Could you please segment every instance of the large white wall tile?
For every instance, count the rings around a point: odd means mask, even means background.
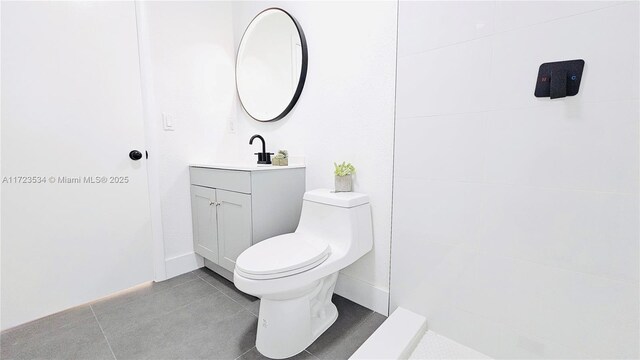
[[[627,338],[628,322],[633,321],[638,327],[638,284],[621,282],[521,261],[487,255],[476,257],[473,264],[460,279],[461,285],[453,298],[455,306],[468,312],[485,316],[519,331],[526,335],[553,343],[560,343],[572,349],[581,349],[593,357],[616,358],[634,356],[634,341],[627,342],[620,348],[611,347],[603,338],[604,329],[615,332],[616,336]]]
[[[575,15],[581,14],[603,8],[618,5],[625,2],[619,1],[497,1],[496,4],[494,20],[496,32],[500,32],[528,26]]]
[[[430,329],[437,329],[442,333],[446,333],[448,337],[479,351],[485,353],[491,353],[493,358],[500,359],[540,359],[544,358],[563,359],[578,359],[583,360],[590,357],[587,351],[579,348],[573,349],[526,334],[524,334],[516,329],[482,314],[468,312],[450,304],[449,306],[437,311],[434,315],[429,318],[427,325]]]
[[[425,179],[439,179],[467,181],[482,181],[484,177],[484,164],[487,145],[486,139],[485,113],[473,113],[426,117],[402,118],[396,119],[396,139],[395,156],[396,176]]]
[[[483,210],[487,201],[487,186],[483,184],[459,182],[431,181],[417,179],[395,178],[394,205],[394,228],[412,239],[412,245],[419,241],[426,240],[454,246],[462,246],[466,248],[478,248],[478,238],[481,234],[485,219]]]
[[[394,241],[399,242],[393,245],[409,251],[407,255],[394,263],[394,270],[391,275],[392,281],[392,290],[394,297],[393,307],[400,306],[418,311],[428,317],[430,321],[438,321],[443,313],[446,312],[451,303],[451,298],[467,268],[471,265],[475,254],[471,251],[462,247],[433,242],[394,229]],[[405,276],[408,272],[419,276]],[[418,262],[423,265],[418,268],[414,265]]]
[[[402,57],[408,55],[489,35],[493,32],[494,1],[400,1],[398,17],[399,39],[398,55]]]
[[[597,103],[556,102],[533,108],[494,111],[487,114],[486,169],[486,179],[490,182],[614,192],[634,193],[638,191],[638,173],[639,155],[637,150],[639,146],[638,131],[640,112],[638,102],[601,102]]]
[[[464,113],[490,109],[490,99],[496,94],[490,94],[491,84],[490,68],[491,60],[491,38],[486,38],[479,39],[431,51],[398,58],[397,71],[397,107],[396,114],[398,118]]]
[[[638,2],[611,7],[581,15],[528,27],[519,30],[493,35],[491,82],[492,102],[495,108],[507,108],[543,105],[553,102],[561,102],[567,104],[616,100],[637,100],[640,54]],[[585,66],[579,92],[576,96],[559,100],[555,99],[537,98],[533,95],[539,66],[546,62],[584,58]]]
[[[484,222],[481,251],[500,256],[515,258],[555,267],[611,278],[638,282],[638,258],[639,254],[637,221],[638,213],[637,195],[624,195],[511,186],[488,186],[487,193],[488,200],[483,216]]]

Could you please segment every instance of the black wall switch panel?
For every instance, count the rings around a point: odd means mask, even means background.
[[[536,84],[535,93],[535,97],[548,97],[552,99],[575,95],[578,93],[585,62],[581,59],[573,60],[545,63],[540,65]]]

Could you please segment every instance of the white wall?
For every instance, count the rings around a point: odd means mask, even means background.
[[[588,2],[488,2],[401,2],[399,9],[399,44],[391,288],[392,309],[400,305],[427,316],[429,328],[496,358],[635,358],[639,356],[638,311],[639,271],[638,196],[639,69],[638,3]],[[579,95],[555,100],[534,98],[533,93],[538,67],[544,62],[581,58],[587,61]]]
[[[235,46],[237,46],[246,26],[259,11],[272,6],[278,6],[289,12],[299,21],[307,39],[309,60],[306,82],[298,103],[289,115],[277,122],[260,123],[248,117],[242,110],[238,110],[238,146],[235,150],[238,160],[253,161],[257,146],[247,144],[251,135],[260,133],[266,140],[267,150],[274,152],[279,149],[288,149],[291,156],[304,156],[306,161],[306,189],[333,188],[333,162],[346,160],[353,163],[357,169],[354,190],[369,194],[372,202],[375,244],[373,251],[341,273],[337,292],[382,313],[387,313],[391,199],[393,123],[395,76],[396,2],[261,2],[233,2]]]
[[[150,159],[157,169],[159,195],[161,202],[162,234],[164,241],[167,278],[195,269],[198,265],[193,250],[188,165],[192,163],[205,163],[224,160],[229,147],[236,148],[234,135],[226,134],[229,120],[235,117],[235,100],[234,59],[231,7],[230,2],[140,2],[139,9],[143,73],[145,77],[146,103],[151,141]],[[162,113],[173,116],[175,120],[175,131],[164,131],[162,127]]]

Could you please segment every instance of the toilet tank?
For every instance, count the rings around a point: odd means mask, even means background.
[[[360,257],[372,249],[373,243],[371,212],[368,195],[354,192],[344,192],[336,193],[328,189],[317,189],[304,193],[302,211],[299,224],[296,232],[312,237],[316,237],[328,242],[332,249],[332,253],[339,254],[345,254],[349,256]]]

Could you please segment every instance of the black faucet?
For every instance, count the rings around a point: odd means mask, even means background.
[[[265,141],[263,137],[257,134],[251,137],[249,142],[250,146],[252,144],[254,139],[257,138],[262,141],[262,152],[260,153],[253,153],[257,155],[258,155],[258,159],[257,164],[270,164],[272,163],[270,158],[273,153],[270,153],[266,152],[266,148]]]

